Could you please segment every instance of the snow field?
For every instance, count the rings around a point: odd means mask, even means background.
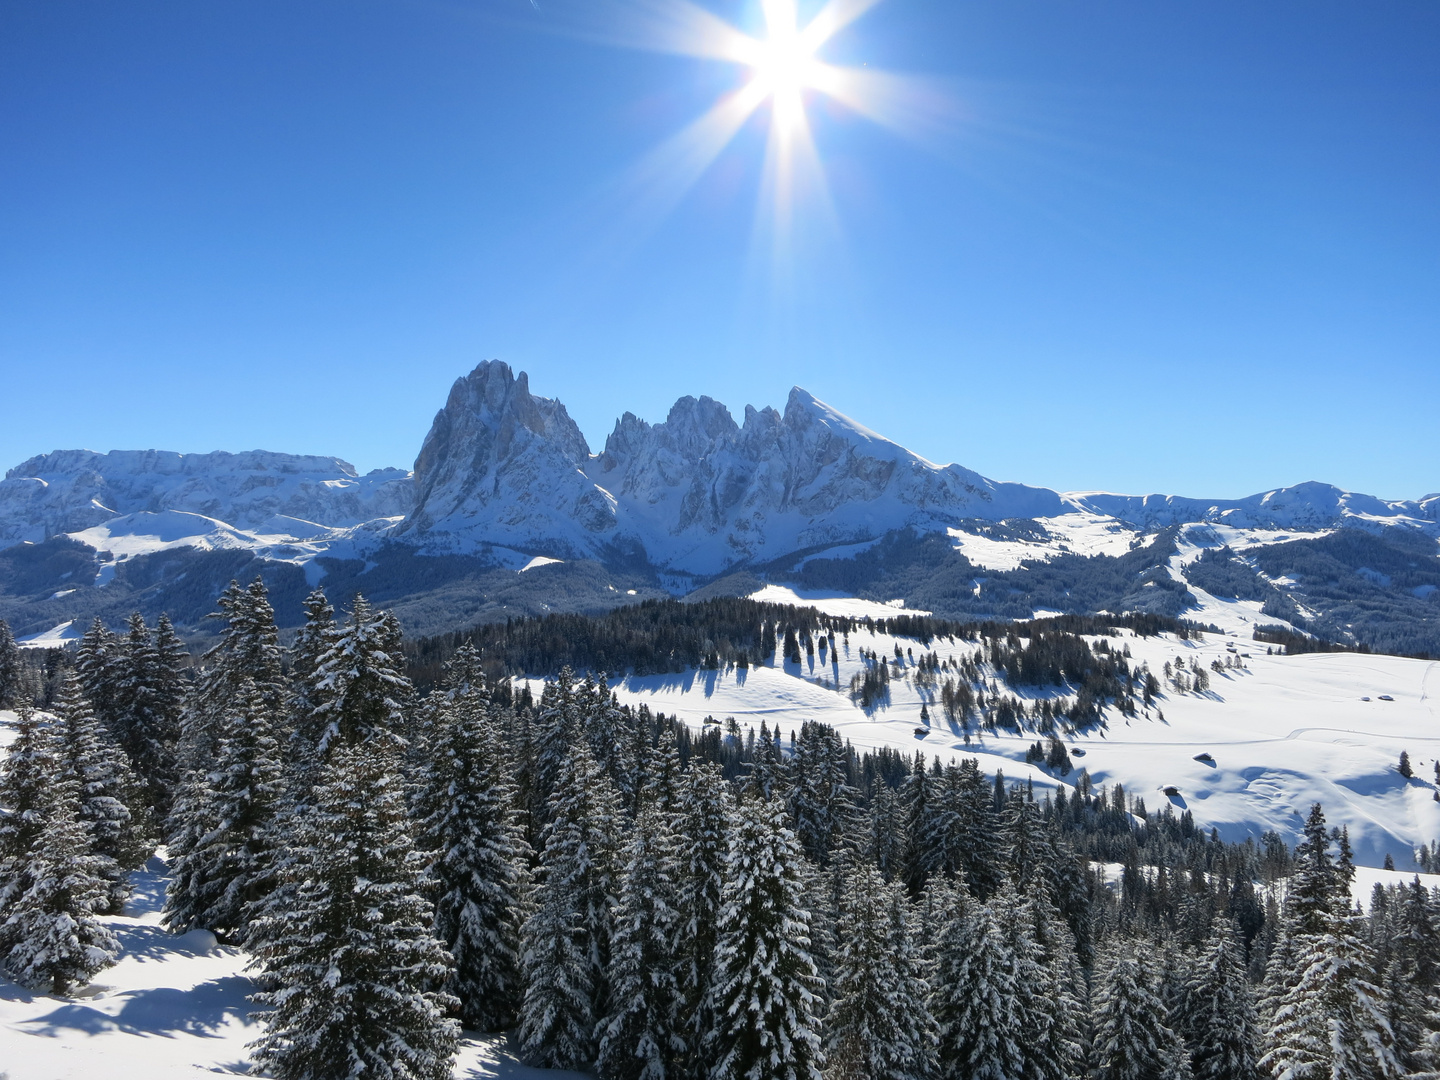
[[[969,741],[943,718],[936,688],[917,687],[910,655],[906,653],[905,678],[891,681],[889,703],[864,711],[847,694],[851,677],[862,670],[861,648],[893,659],[896,644],[917,660],[930,649],[944,659],[974,654],[976,643],[940,640],[929,646],[863,629],[837,641],[839,655],[790,665],[778,657],[767,667],[625,677],[612,684],[620,700],[676,716],[697,729],[707,718],[757,727],[763,722],[787,735],[807,719],[830,724],[861,751],[885,746],[950,759],[975,755],[984,769],[1045,788],[1073,786],[1082,767],[1096,784],[1120,783],[1155,811],[1168,802],[1233,842],[1273,830],[1293,844],[1311,803],[1321,801],[1331,824],[1348,826],[1358,863],[1379,867],[1388,852],[1401,870],[1413,869],[1412,850],[1440,836],[1440,804],[1434,800],[1434,764],[1440,756],[1440,663],[1385,656],[1337,653],[1266,657],[1264,645],[1241,636],[1207,634],[1202,641],[1182,641],[1169,634],[1145,640],[1125,630],[1110,646],[1131,649],[1133,666],[1145,661],[1159,678],[1166,660],[1198,661],[1211,677],[1209,692],[1178,694],[1167,685],[1156,707],[1129,720],[1110,709],[1105,726],[1065,738],[1077,770],[1062,778],[1024,761],[1025,751],[1040,735],[970,732]],[[1212,673],[1209,664],[1245,654],[1245,669]],[[1416,776],[1407,782],[1395,767],[1401,750],[1408,750]],[[923,703],[931,703],[929,732],[917,735]],[[1030,700],[1049,692],[1012,686],[1009,692]],[[1162,792],[1168,785],[1180,790],[1173,799]],[[1200,753],[1212,754],[1213,762],[1195,761]]]

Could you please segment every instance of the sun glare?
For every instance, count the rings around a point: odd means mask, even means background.
[[[767,27],[767,38],[757,42],[753,64],[756,95],[770,98],[775,124],[785,133],[804,122],[803,92],[818,85],[820,65],[814,57],[815,44],[801,33],[796,6],[793,0],[767,0],[764,7]]]
[[[829,41],[875,5],[880,0],[828,0],[803,24],[796,0],[759,0],[764,23],[759,34],[748,34],[692,0],[622,0],[634,17],[625,34],[613,37],[614,43],[732,63],[742,68],[742,83],[638,163],[632,174],[637,189],[634,204],[652,222],[672,210],[749,121],[768,103],[770,120],[762,171],[761,199],[756,223],[772,232],[777,254],[788,250],[785,234],[796,221],[795,211],[802,203],[808,214],[828,217],[830,205],[821,157],[806,112],[810,100],[822,94],[856,115],[901,131],[907,124],[907,100],[920,96],[909,77],[827,63],[819,55]]]

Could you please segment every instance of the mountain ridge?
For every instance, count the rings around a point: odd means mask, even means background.
[[[486,618],[521,611],[596,609],[648,595],[683,595],[721,580],[837,581],[883,602],[898,598],[962,615],[1067,605],[1144,602],[1172,614],[1196,600],[1190,578],[1249,597],[1282,624],[1298,627],[1354,600],[1344,589],[1317,607],[1288,597],[1301,584],[1354,575],[1394,593],[1408,620],[1428,620],[1440,597],[1428,567],[1440,551],[1440,496],[1390,501],[1312,481],[1232,500],[1054,490],[988,478],[961,465],[932,463],[795,386],[782,410],[746,406],[740,419],[710,396],[682,397],[654,424],[626,411],[595,453],[560,401],[532,393],[528,375],[490,360],[456,380],[424,439],[413,472],[385,468],[362,475],[340,457],[269,452],[58,451],[29,458],[0,479],[0,614],[24,609],[31,624],[111,610],[127,594],[159,606],[186,575],[286,574],[291,600],[320,581],[404,601],[423,595],[427,630],[449,617]],[[1289,553],[1296,572],[1248,553],[1300,540],[1313,546],[1335,531],[1369,533],[1380,542]],[[1121,558],[1165,530],[1188,530],[1185,557]],[[1234,548],[1238,554],[1197,561],[1199,547]],[[1332,632],[1354,634],[1356,621],[1345,607]],[[1082,580],[1091,564],[1103,571],[1104,589]],[[76,588],[125,586],[101,599]]]

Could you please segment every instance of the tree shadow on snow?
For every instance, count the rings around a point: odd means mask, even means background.
[[[214,954],[219,947],[214,934],[207,930],[197,929],[178,935],[170,933],[161,927],[150,924],[111,923],[110,927],[120,941],[125,959],[138,959],[142,961],[171,959],[177,956],[200,956]]]
[[[109,1031],[169,1037],[179,1034],[213,1036],[232,1019],[243,1019],[252,1008],[245,997],[254,989],[251,981],[238,975],[201,983],[188,991],[175,988],[151,988],[118,994],[108,1000],[124,1000],[119,1013],[113,1016],[92,1006],[78,1003],[65,1004],[45,1015],[20,1023],[35,1034],[53,1036],[76,1031],[91,1035]]]
[[[541,1069],[523,1064],[519,1059],[513,1038],[505,1036],[490,1036],[468,1033],[465,1042],[486,1047],[486,1056],[492,1059],[473,1067],[455,1073],[456,1080],[592,1080],[591,1074],[570,1071]]]

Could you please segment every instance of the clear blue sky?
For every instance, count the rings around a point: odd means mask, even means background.
[[[802,198],[788,255],[777,258],[758,219],[768,112],[758,111],[676,207],[663,214],[632,183],[637,164],[743,78],[733,65],[596,41],[625,22],[601,0],[8,0],[0,23],[0,468],[53,448],[277,449],[340,454],[363,468],[410,464],[452,380],[492,356],[529,371],[534,391],[563,400],[597,450],[622,410],[658,421],[682,393],[780,407],[793,383],[930,458],[1048,487],[1232,496],[1314,478],[1395,499],[1440,490],[1440,9],[1433,1],[884,0],[825,46],[825,60],[924,77],[928,122],[901,134],[817,98],[808,111],[831,202]],[[753,4],[705,0],[726,21],[754,28]]]

